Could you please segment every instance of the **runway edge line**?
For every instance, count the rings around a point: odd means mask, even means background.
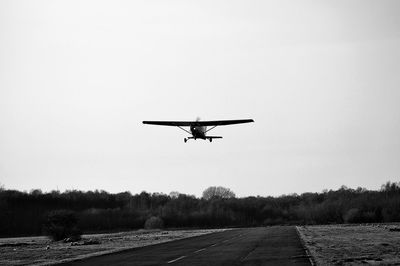
[[[299,230],[298,226],[295,226],[297,234],[306,253],[311,265],[314,266],[318,265],[315,263],[315,259],[312,255],[305,243],[303,237],[302,239],[301,234]]]

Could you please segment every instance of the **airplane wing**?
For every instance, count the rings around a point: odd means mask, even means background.
[[[166,126],[181,126],[181,127],[185,126],[189,126],[194,125],[192,124],[196,122],[190,121],[143,121],[143,124],[157,125]]]
[[[254,120],[252,119],[243,119],[239,120],[224,120],[206,121],[199,121],[195,122],[198,123],[195,125],[206,126],[219,126],[228,125],[245,123],[254,122]]]
[[[242,119],[240,120],[225,120],[205,121],[143,121],[143,124],[157,125],[166,126],[175,126],[182,127],[195,125],[193,126],[219,126],[236,124],[254,122],[254,120],[252,119]]]

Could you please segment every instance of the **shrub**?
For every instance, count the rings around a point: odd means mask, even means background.
[[[145,225],[144,224],[145,229],[162,229],[164,226],[163,220],[162,219],[158,217],[153,216],[146,220]]]
[[[76,240],[80,240],[82,232],[76,227],[77,221],[76,214],[72,211],[66,210],[56,210],[50,212],[47,216],[46,221],[44,225],[44,231],[49,237],[55,241],[61,240],[66,238],[70,238]]]
[[[343,219],[345,223],[355,223],[359,222],[360,218],[360,213],[359,209],[355,208],[351,208],[353,209],[349,209],[344,216]]]

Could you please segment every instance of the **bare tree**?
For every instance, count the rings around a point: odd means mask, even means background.
[[[235,193],[228,188],[223,187],[219,186],[218,187],[212,186],[203,191],[203,199],[209,200],[215,198],[233,198],[235,197]]]
[[[181,193],[180,193],[176,191],[171,191],[169,194],[170,198],[171,198],[175,199],[178,198]]]

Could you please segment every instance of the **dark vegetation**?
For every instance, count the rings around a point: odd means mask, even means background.
[[[163,220],[159,217],[153,216],[146,220],[144,227],[146,229],[162,229],[164,227]]]
[[[281,224],[314,224],[400,222],[400,183],[393,183],[387,182],[380,191],[370,191],[362,188],[352,189],[343,186],[335,191],[331,190],[320,193],[308,193],[288,195],[277,197],[256,197],[236,198],[233,192],[222,190],[222,194],[215,193],[222,188],[205,190],[204,198],[197,198],[193,196],[174,192],[169,195],[157,193],[150,194],[145,192],[133,195],[128,192],[113,194],[102,191],[72,191],[43,193],[39,190],[34,190],[29,193],[0,188],[0,237],[44,234],[55,235],[54,239],[59,239],[74,232],[64,232],[62,228],[79,232],[78,228],[84,232],[99,232],[136,229],[145,227],[152,228],[176,228],[189,227],[198,228],[254,226]]]
[[[69,210],[56,210],[49,212],[44,223],[44,233],[54,240],[56,241],[65,239],[69,239],[71,241],[77,241],[81,239],[81,231],[77,227],[77,218],[74,212]]]

